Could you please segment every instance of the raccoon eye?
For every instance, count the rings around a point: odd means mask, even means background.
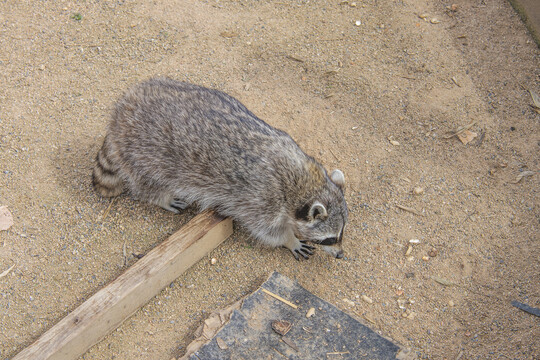
[[[337,238],[335,237],[330,237],[323,240],[323,241],[318,244],[322,245],[332,245],[337,243]]]

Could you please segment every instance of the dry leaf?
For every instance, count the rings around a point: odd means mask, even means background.
[[[13,217],[11,213],[8,209],[7,206],[0,206],[0,231],[3,230],[8,230],[13,224]]]
[[[218,347],[223,350],[227,350],[228,348],[227,344],[225,342],[222,338],[218,337],[217,336],[216,340]]]
[[[521,181],[522,178],[530,176],[532,176],[536,173],[533,171],[524,171],[517,176],[515,181],[512,181],[512,183],[516,184]]]
[[[540,110],[540,96],[533,91],[532,90],[528,90],[530,94],[533,101],[534,107],[539,108]]]
[[[471,141],[478,136],[478,134],[469,130],[465,130],[458,134],[457,135],[458,137],[463,144],[467,144]]]
[[[271,323],[271,325],[272,329],[277,333],[283,336],[287,334],[287,332],[291,329],[292,325],[293,324],[285,320],[276,320]]]

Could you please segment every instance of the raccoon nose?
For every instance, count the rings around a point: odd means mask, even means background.
[[[337,238],[335,237],[325,238],[321,243],[320,241],[320,245],[333,245],[337,243]]]

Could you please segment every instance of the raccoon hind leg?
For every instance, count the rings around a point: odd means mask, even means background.
[[[110,159],[109,152],[109,147],[106,139],[96,158],[96,164],[93,170],[92,179],[93,186],[98,193],[105,197],[113,197],[121,194],[124,190],[124,181],[120,176],[117,168]]]

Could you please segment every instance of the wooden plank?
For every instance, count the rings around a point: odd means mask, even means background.
[[[138,261],[110,284],[95,294],[45,333],[35,342],[15,356],[12,360],[33,359],[76,359],[110,332],[115,329],[126,319],[185,271],[232,234],[232,219],[225,219],[210,211],[204,211]]]

